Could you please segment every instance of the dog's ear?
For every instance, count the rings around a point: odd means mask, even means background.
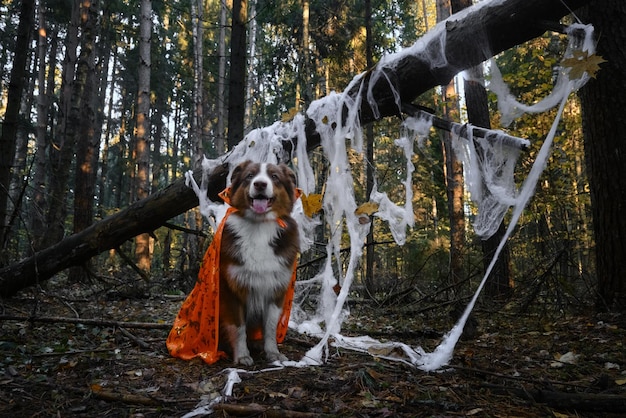
[[[289,179],[290,179],[294,188],[297,186],[297,181],[296,176],[293,170],[291,170],[286,164],[282,164],[280,165],[284,175]]]
[[[294,171],[289,168],[286,164],[280,164],[280,167],[285,178],[289,179],[291,184],[287,188],[289,195],[292,196],[292,200],[295,201],[299,197],[299,193],[297,191],[297,179]]]
[[[234,186],[241,182],[241,178],[240,178],[242,174],[250,163],[250,161],[244,161],[236,166],[233,171],[231,175],[231,185]]]

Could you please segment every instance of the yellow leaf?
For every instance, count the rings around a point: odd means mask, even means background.
[[[616,384],[620,386],[625,385],[626,383],[626,379],[619,379],[615,381]]]
[[[322,194],[312,194],[307,195],[303,194],[301,197],[304,212],[307,217],[311,217],[322,209]]]
[[[371,215],[378,211],[379,204],[370,201],[362,204],[355,210],[355,214],[358,215],[366,214],[367,215]]]
[[[288,112],[283,114],[281,118],[282,122],[288,122],[294,119],[294,117],[298,114],[298,110],[295,106],[288,111]]]
[[[601,56],[594,54],[590,56],[586,51],[577,50],[573,52],[573,56],[562,61],[562,67],[570,69],[569,77],[573,80],[582,78],[586,72],[590,77],[595,78],[597,72],[600,68],[600,64],[607,62]]]
[[[327,124],[328,124],[328,116],[324,116],[322,119],[322,123]]]

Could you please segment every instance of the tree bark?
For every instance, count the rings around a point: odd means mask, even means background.
[[[227,140],[228,148],[232,149],[242,140],[244,135],[245,99],[246,57],[246,35],[247,13],[247,0],[233,0],[231,40],[230,63],[229,93],[228,108],[228,127]]]
[[[15,52],[8,90],[7,105],[0,131],[0,248],[4,248],[7,232],[6,220],[7,216],[8,192],[10,188],[11,170],[15,155],[20,106],[23,88],[27,84],[29,72],[26,65],[30,51],[29,45],[34,24],[35,0],[24,0],[21,2],[20,19],[17,31],[17,39],[14,47]]]
[[[39,240],[33,243],[34,250],[38,251],[56,243],[63,237],[65,230],[64,225],[67,215],[66,202],[67,198],[69,174],[73,159],[75,135],[75,128],[78,123],[78,112],[80,104],[80,76],[76,71],[78,45],[79,41],[78,35],[81,22],[80,9],[81,0],[72,0],[70,6],[70,19],[65,40],[65,55],[63,63],[61,90],[59,100],[57,124],[54,137],[48,147],[49,178],[46,199],[45,231]]]
[[[218,155],[222,155],[225,150],[226,137],[225,132],[225,122],[227,117],[226,104],[224,99],[225,95],[226,79],[226,21],[227,9],[226,2],[220,2],[218,50],[219,55],[218,68],[218,75],[217,114],[217,121],[215,145],[215,149]]]
[[[476,66],[468,70],[471,80],[464,80],[464,93],[469,124],[487,129],[491,129],[487,92],[483,84],[475,80],[483,80],[484,76],[482,66]],[[505,244],[491,272],[486,285],[485,291],[488,296],[497,297],[505,297],[510,295],[512,279],[511,275],[509,245]],[[506,228],[503,221],[494,235],[481,241],[484,268],[487,269],[505,233]],[[472,6],[472,0],[451,0],[452,13],[456,13]]]
[[[100,138],[95,135],[97,93],[96,82],[95,40],[98,32],[98,24],[99,2],[91,0],[84,0],[82,4],[82,24],[81,51],[78,65],[85,68],[78,73],[85,72],[85,83],[81,93],[80,124],[77,130],[76,150],[75,154],[76,162],[76,168],[74,174],[74,222],[73,229],[75,233],[83,230],[93,223],[94,215],[94,198],[97,166]],[[78,267],[70,270],[70,278],[74,281],[80,281],[86,277],[86,270]]]
[[[150,122],[151,64],[152,13],[152,0],[141,0],[139,48],[138,91],[136,109],[136,133],[134,155],[136,166],[133,189],[137,200],[141,200],[148,197],[150,189],[150,138],[151,126]],[[147,232],[135,237],[135,256],[138,267],[145,272],[150,271],[152,254],[151,247],[151,237]]]
[[[583,10],[582,16],[589,19],[596,27],[598,36],[597,54],[603,57],[607,62],[602,64],[596,78],[589,81],[580,91],[583,121],[584,140],[587,170],[589,175],[596,250],[596,272],[598,283],[598,293],[597,308],[601,310],[615,310],[626,312],[626,221],[623,215],[626,208],[626,134],[623,129],[626,124],[626,116],[623,111],[626,106],[626,81],[623,76],[626,60],[623,50],[623,43],[626,38],[626,29],[623,24],[626,13],[626,4],[621,0],[605,0],[602,7],[590,6]]]
[[[446,47],[447,65],[431,70],[429,63],[418,57],[404,56],[394,62],[395,71],[392,75],[392,66],[388,64],[387,71],[394,82],[403,102],[411,102],[420,94],[438,85],[445,84],[458,72],[476,65],[494,54],[540,35],[544,32],[544,28],[538,21],[539,17],[545,20],[557,20],[569,13],[569,9],[559,0],[511,0],[492,6],[485,6],[458,19],[452,18],[446,23],[447,41]],[[0,296],[5,297],[11,296],[21,289],[47,279],[66,268],[109,249],[116,247],[140,233],[152,231],[160,226],[167,220],[196,206],[199,202],[193,190],[185,186],[184,179],[179,179],[168,187],[93,225],[80,233],[72,235],[55,245],[20,262],[0,270]],[[379,105],[380,117],[397,115],[398,110],[386,80],[379,79],[374,86],[374,97]],[[223,167],[216,170],[210,178],[209,190],[211,199],[217,199],[216,194],[227,184]],[[307,120],[307,149],[314,149],[321,143],[313,121]],[[374,121],[373,113],[364,95],[360,113],[361,123]],[[573,9],[588,4],[598,5],[607,0],[571,0],[567,5]],[[487,39],[492,52],[488,53],[485,47],[477,44],[476,39]],[[285,150],[292,149],[293,141],[284,141]],[[348,92],[354,96],[360,93],[356,89]],[[370,72],[363,76],[369,81]],[[196,178],[200,177],[201,172],[196,172]]]
[[[450,221],[450,249],[449,278],[451,283],[462,283],[464,274],[464,267],[463,263],[465,251],[465,224],[464,201],[464,179],[462,162],[453,150],[451,133],[444,131],[442,135],[442,140],[444,160],[444,168],[449,217]],[[452,80],[442,87],[443,113],[448,120],[459,120],[459,102],[455,82]],[[450,0],[437,0],[437,18],[438,22],[445,20],[451,15],[452,11]]]

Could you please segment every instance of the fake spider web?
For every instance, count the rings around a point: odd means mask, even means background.
[[[473,297],[458,321],[432,353],[400,342],[382,343],[368,336],[348,337],[341,334],[342,323],[349,313],[345,305],[362,253],[369,225],[361,223],[355,212],[357,205],[354,192],[352,172],[348,159],[348,145],[356,152],[362,152],[363,136],[358,116],[362,91],[354,97],[343,94],[333,93],[311,104],[306,115],[314,121],[321,138],[321,146],[330,168],[323,199],[324,218],[329,234],[326,244],[326,262],[316,277],[296,282],[296,298],[291,314],[290,329],[319,337],[319,342],[298,361],[282,362],[280,366],[304,367],[323,364],[329,357],[329,345],[369,353],[377,357],[406,363],[425,371],[437,370],[448,364],[471,311],[506,241],[511,234],[534,190],[547,161],[564,106],[570,94],[588,81],[590,75],[584,72],[581,78],[569,79],[571,68],[562,65],[553,91],[548,97],[533,105],[526,105],[516,101],[502,80],[494,60],[491,60],[491,80],[486,87],[496,94],[503,120],[511,121],[526,112],[542,112],[558,105],[558,112],[527,177],[519,189],[515,186],[514,173],[520,145],[511,147],[499,131],[492,131],[485,139],[473,135],[473,127],[468,125],[464,139],[456,132],[454,150],[464,164],[466,186],[478,208],[478,215],[474,224],[475,232],[482,237],[490,237],[511,207],[512,213],[508,227]],[[202,213],[214,228],[225,212],[225,206],[207,200],[208,174],[218,165],[228,162],[231,168],[245,160],[274,163],[291,160],[298,177],[298,185],[306,195],[315,192],[315,178],[306,150],[305,117],[297,114],[291,122],[278,122],[269,127],[253,130],[224,158],[203,161],[204,174],[201,184],[197,185],[189,172],[187,179],[198,195]],[[375,187],[369,200],[378,204],[376,215],[387,223],[398,246],[405,242],[407,229],[413,226],[412,190],[413,156],[414,143],[423,141],[431,127],[431,120],[411,117],[402,121],[400,138],[394,143],[403,150],[405,159],[404,206],[397,205]],[[595,51],[592,26],[576,24],[567,29],[569,44],[563,59],[571,59],[575,51],[582,51],[591,57]],[[312,246],[315,229],[321,222],[319,218],[308,218],[304,213],[302,202],[298,199],[293,214],[301,231],[301,252],[307,251]],[[420,50],[421,42],[404,52],[429,57],[435,66],[443,64],[441,52]],[[349,237],[350,255],[347,268],[342,268],[339,255],[342,236],[346,231]],[[371,78],[385,77],[394,60],[382,60]],[[302,296],[313,297],[317,307],[314,312],[307,312],[302,306]],[[296,139],[293,155],[286,155],[282,142]],[[376,104],[370,91],[365,93],[368,103],[375,110]],[[443,51],[445,30],[431,31],[439,34]],[[350,91],[362,79],[357,77],[345,91]],[[337,295],[333,289],[339,283],[342,289]],[[399,94],[394,91],[399,107]]]

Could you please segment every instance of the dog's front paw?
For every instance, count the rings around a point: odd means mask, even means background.
[[[269,363],[277,362],[283,362],[288,360],[288,358],[284,355],[279,352],[268,352],[266,356],[266,358]]]
[[[251,356],[247,355],[240,357],[239,358],[235,360],[235,363],[247,366],[251,366],[255,363],[254,362]]]

